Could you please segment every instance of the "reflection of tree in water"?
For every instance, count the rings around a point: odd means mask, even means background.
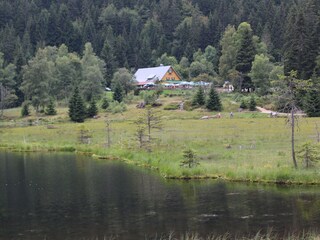
[[[219,182],[210,180],[192,181],[166,181],[146,171],[117,162],[95,160],[82,156],[70,154],[63,154],[45,155],[39,154],[25,155],[0,153],[0,221],[4,224],[0,231],[0,237],[18,233],[41,236],[43,234],[57,238],[67,236],[71,239],[76,239],[80,237],[90,239],[100,236],[132,236],[138,239],[145,236],[155,236],[155,234],[167,234],[174,230],[177,235],[187,232],[197,232],[204,236],[210,233],[223,234],[227,231],[234,235],[254,234],[261,230],[265,230],[270,227],[277,231],[292,230],[301,230],[306,227],[315,227],[320,220],[319,208],[320,204],[316,194],[317,188],[296,187],[292,186],[285,188],[275,186],[251,185]],[[59,229],[58,233],[53,229]]]

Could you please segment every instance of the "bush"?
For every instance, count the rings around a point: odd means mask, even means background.
[[[107,98],[105,98],[107,97],[103,98],[101,106],[102,109],[106,110],[109,106],[109,102]]]
[[[240,104],[240,108],[245,109],[247,108],[247,105],[244,99],[242,99]]]
[[[121,113],[127,110],[127,108],[125,104],[125,103],[122,102],[120,103],[116,101],[112,101],[114,102],[111,102],[107,110],[108,111],[114,114],[117,113]]]
[[[96,105],[96,103],[94,99],[92,99],[89,106],[87,110],[87,116],[89,117],[93,117],[97,115],[98,113],[98,109]]]
[[[29,107],[29,103],[28,102],[24,102],[22,105],[21,114],[22,117],[29,116],[30,114]]]
[[[256,109],[256,104],[257,106],[256,101],[254,97],[255,96],[251,96],[249,104],[249,110],[251,111],[255,111]]]
[[[46,116],[47,115],[52,115],[50,116],[55,115],[57,114],[54,103],[52,99],[50,99],[49,103],[45,111]]]
[[[187,111],[191,111],[195,108],[194,107],[191,101],[189,100],[185,101],[184,102],[183,109]]]
[[[179,109],[179,104],[177,103],[170,103],[172,104],[168,104],[168,105],[164,107],[164,110],[175,110]]]

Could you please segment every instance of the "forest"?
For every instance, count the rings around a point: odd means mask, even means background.
[[[210,81],[220,86],[226,81],[232,82],[238,91],[254,91],[261,96],[271,92],[273,82],[279,79],[279,75],[289,75],[293,70],[297,79],[310,80],[316,85],[320,76],[320,2],[316,0],[228,0],[71,0],[0,0],[0,97],[1,109],[20,105],[26,100],[30,100],[36,109],[43,107],[52,98],[59,100],[69,99],[75,86],[79,86],[85,99],[89,101],[103,91],[104,87],[114,84],[114,73],[131,75],[139,68],[164,64],[173,65],[185,80],[202,81]],[[319,91],[317,86],[309,93],[310,97],[317,97]],[[320,100],[311,99],[315,102]]]

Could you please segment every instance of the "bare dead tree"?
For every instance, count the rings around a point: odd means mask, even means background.
[[[299,91],[306,90],[309,86],[310,82],[305,80],[301,80],[297,79],[297,72],[292,70],[288,76],[281,76],[278,85],[279,100],[284,103],[283,109],[288,112],[289,112],[287,122],[290,126],[291,134],[291,150],[292,160],[295,168],[298,168],[295,151],[295,133],[298,122],[298,117],[296,113],[299,111],[298,103],[297,98],[297,94]]]
[[[106,147],[109,148],[111,147],[111,120],[107,117],[109,116],[105,115],[106,131],[107,136],[106,141]]]
[[[148,131],[148,141],[150,144],[152,139],[151,134],[151,130],[154,129],[161,129],[162,127],[162,125],[160,113],[152,109],[151,106],[147,106],[145,116],[146,114],[146,123]]]

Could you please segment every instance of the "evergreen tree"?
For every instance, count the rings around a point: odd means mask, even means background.
[[[96,105],[96,102],[94,98],[92,98],[92,100],[90,102],[89,109],[88,107],[87,113],[88,117],[92,117],[91,118],[97,115],[98,113],[98,109]]]
[[[54,101],[51,99],[50,100],[47,107],[45,111],[46,115],[56,115],[57,113],[55,107]]]
[[[209,96],[209,97],[206,103],[206,108],[212,111],[220,111],[222,110],[222,106],[220,98],[216,90],[215,89],[213,83],[210,89]]]
[[[256,52],[255,46],[254,46],[252,30],[250,24],[244,22],[240,24],[237,33],[239,36],[239,45],[236,58],[236,65],[235,69],[242,74],[241,75],[240,81],[236,87],[239,90],[251,88],[253,87],[251,80],[251,78],[247,75],[251,71],[252,63],[254,59]]]
[[[197,106],[201,106],[205,105],[205,96],[204,91],[202,87],[199,87],[194,97],[193,101],[193,105]]]
[[[114,50],[111,44],[109,39],[106,38],[104,42],[104,44],[100,54],[102,59],[105,63],[106,64],[105,67],[106,68],[105,73],[105,85],[108,87],[112,86],[111,85],[111,80],[115,70],[117,66],[117,63],[114,54]]]
[[[101,108],[105,110],[109,107],[109,102],[107,98],[105,98],[107,97],[103,98]]]
[[[320,117],[320,92],[318,89],[314,88],[308,92],[306,97],[305,100],[304,109],[308,116],[311,117]]]
[[[80,95],[78,87],[77,86],[74,90],[73,94],[69,102],[69,116],[72,121],[77,122],[83,122],[86,117],[86,113],[84,103],[82,98]]]
[[[254,96],[252,95],[249,102],[249,110],[251,111],[255,111],[256,109],[256,102]]]
[[[30,114],[29,107],[29,103],[26,102],[22,104],[21,115],[23,117],[31,115]]]
[[[114,100],[120,103],[121,102],[123,101],[123,90],[121,84],[120,86],[120,82],[116,82],[113,95],[113,100]]]

